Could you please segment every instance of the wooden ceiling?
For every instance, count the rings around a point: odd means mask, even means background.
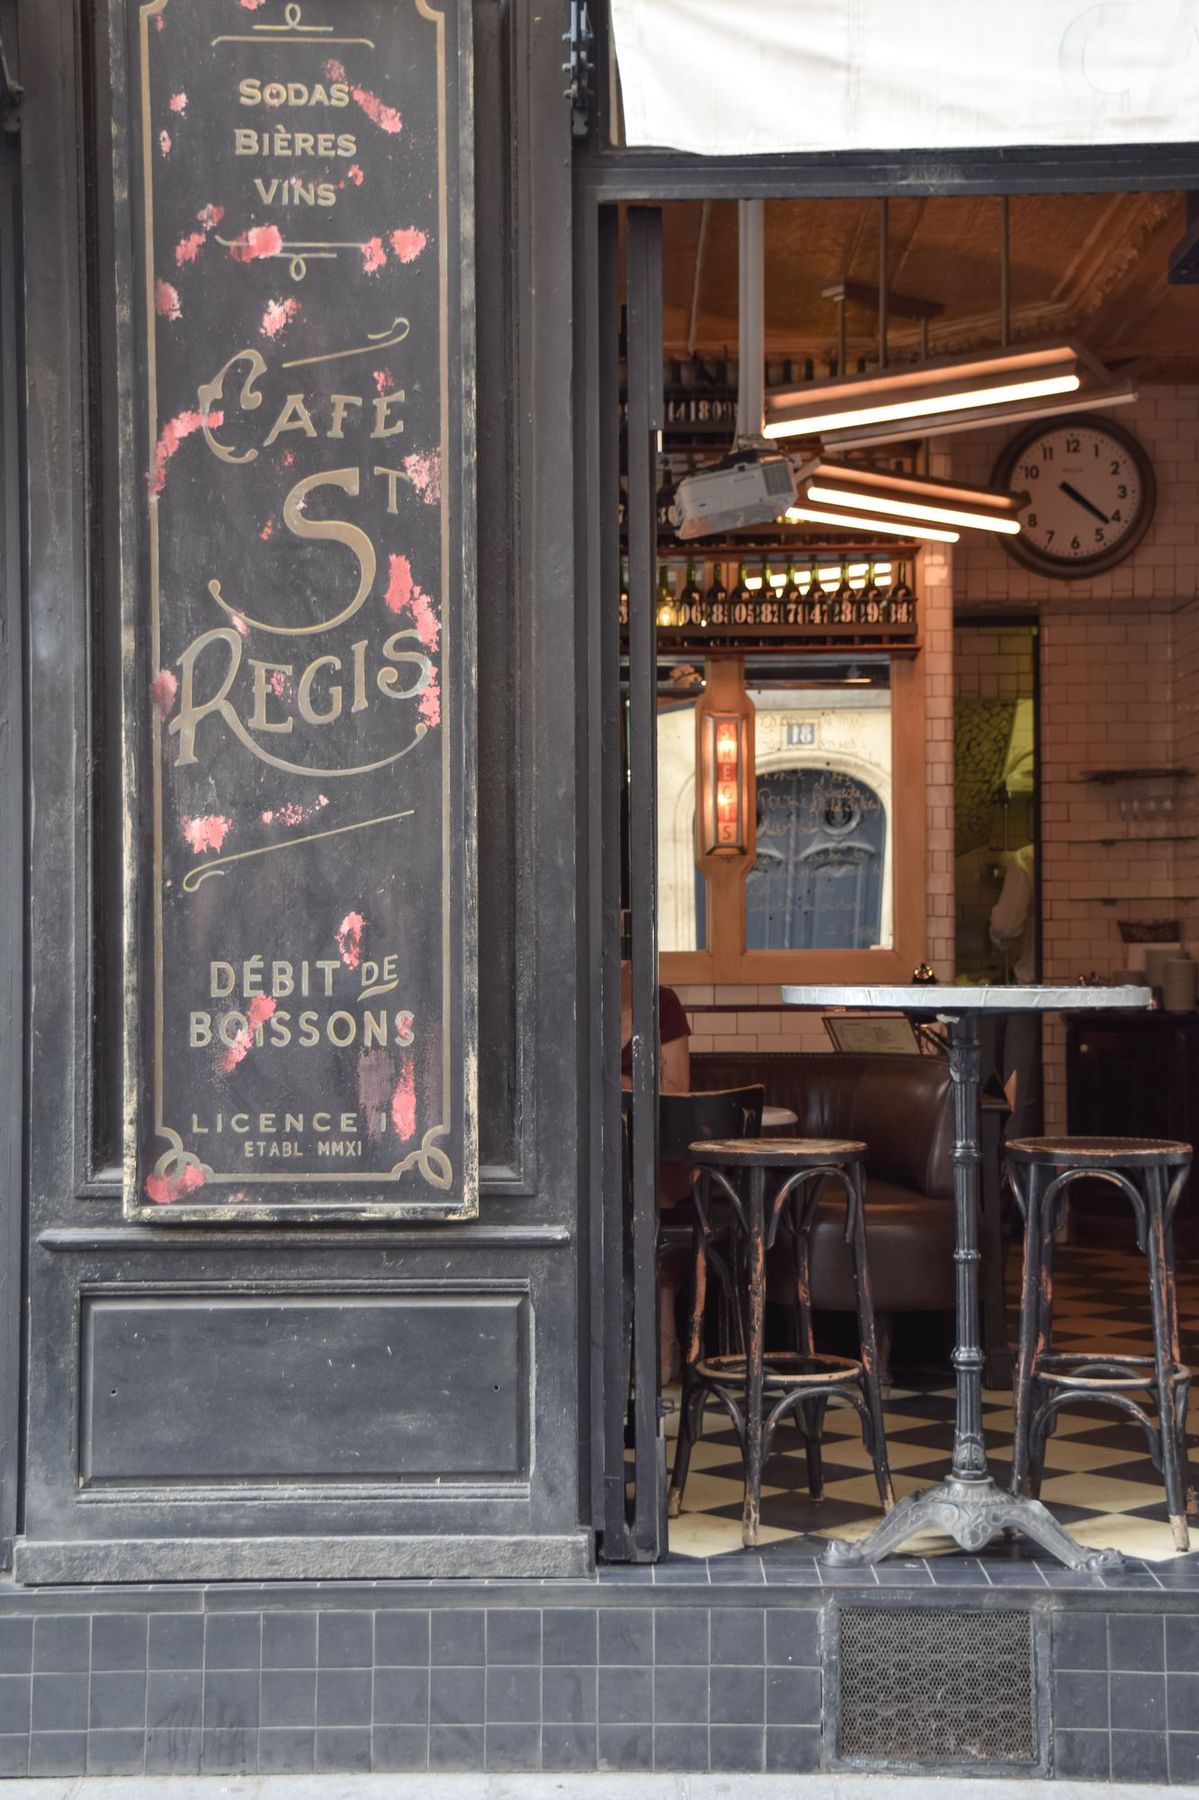
[[[1012,340],[1073,335],[1109,364],[1139,358],[1145,378],[1199,381],[1199,286],[1168,286],[1168,253],[1184,232],[1184,197],[1178,194],[1014,196],[1010,205]],[[876,200],[769,200],[765,206],[767,352],[814,358],[816,376],[826,374],[837,343],[836,307],[820,291],[843,278],[877,287],[881,207]],[[889,204],[889,284],[894,293],[940,302],[946,310],[930,325],[930,354],[954,352],[998,343],[1001,201],[985,198],[894,198]],[[668,354],[737,352],[737,203],[713,201],[705,208],[698,202],[675,202],[664,207],[664,327]],[[874,310],[852,305],[847,310],[848,364],[877,355],[877,320]],[[888,342],[899,355],[919,352],[920,326],[893,317]]]

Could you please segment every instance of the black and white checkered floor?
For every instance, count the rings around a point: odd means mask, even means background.
[[[1160,1561],[1177,1555],[1166,1516],[1163,1489],[1140,1428],[1108,1406],[1063,1411],[1048,1446],[1041,1497],[1080,1543],[1116,1547],[1137,1558]],[[807,1497],[805,1457],[799,1433],[784,1425],[763,1478],[761,1543],[808,1540],[816,1550],[822,1538],[864,1536],[879,1518],[877,1491],[855,1414],[850,1409],[829,1409],[824,1440],[825,1498],[815,1505]],[[1146,1266],[1141,1256],[1123,1250],[1064,1246],[1056,1255],[1054,1349],[1139,1351],[1151,1349]],[[708,1410],[706,1436],[693,1452],[683,1514],[669,1526],[671,1554],[706,1558],[741,1549],[743,1478],[736,1438],[718,1408]],[[894,1386],[886,1398],[885,1420],[896,1496],[928,1486],[945,1475],[952,1447],[954,1391],[942,1374],[923,1385]],[[1012,1416],[1010,1392],[984,1391],[984,1421],[992,1474],[1006,1482],[1010,1459]],[[1199,1259],[1180,1259],[1178,1291],[1183,1357],[1193,1364],[1199,1352]],[[1199,1482],[1199,1377],[1191,1396],[1191,1476]],[[912,1555],[953,1551],[950,1540],[932,1534],[912,1545]],[[1009,1271],[1009,1301],[1018,1301],[1018,1262]],[[1192,1555],[1199,1556],[1199,1525],[1192,1523]],[[678,1414],[670,1414],[666,1428],[673,1433]]]

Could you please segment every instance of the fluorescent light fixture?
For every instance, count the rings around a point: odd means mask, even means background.
[[[1100,386],[1085,385],[1059,403],[1049,400],[1032,400],[999,408],[982,404],[967,412],[948,412],[914,421],[878,423],[822,433],[822,445],[828,453],[877,448],[918,437],[946,436],[977,429],[995,423],[1009,427],[1051,417],[1098,410],[1106,411],[1135,402],[1139,395],[1134,379],[1128,377]]]
[[[1013,536],[1020,532],[1019,513],[1028,502],[1028,495],[961,485],[950,481],[816,459],[797,470],[802,502],[849,507],[859,512],[878,513],[903,521],[990,531]]]
[[[1132,383],[1112,383],[1107,371],[1078,344],[1066,340],[1018,349],[1007,348],[967,358],[943,358],[772,392],[767,395],[764,434],[768,439],[820,436],[829,446],[847,447],[856,442],[882,442],[970,428],[991,419],[1008,420],[1049,415],[1089,405],[1120,404],[1123,397],[1136,398]]]
[[[950,543],[961,541],[958,531],[938,528],[928,525],[915,525],[878,516],[873,517],[803,504],[798,504],[787,509],[784,516],[789,522],[827,524],[846,529],[877,533],[882,532],[908,539]]]

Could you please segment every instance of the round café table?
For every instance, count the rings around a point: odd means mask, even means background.
[[[872,1563],[904,1546],[919,1533],[940,1529],[966,1550],[977,1551],[999,1533],[1015,1527],[1070,1568],[1097,1571],[1121,1567],[1119,1550],[1086,1548],[1075,1543],[1040,1501],[1006,1492],[989,1476],[982,1423],[983,1352],[980,1343],[978,1219],[980,1184],[980,1056],[978,1022],[981,1015],[1148,1008],[1153,997],[1148,987],[945,986],[932,984],[884,986],[787,985],[781,989],[784,1005],[812,1009],[884,1010],[932,1015],[947,1027],[948,1057],[955,1111],[954,1181],[956,1299],[955,1383],[956,1409],[952,1463],[946,1479],[930,1489],[904,1497],[861,1542],[831,1541],[824,1560],[839,1567]]]

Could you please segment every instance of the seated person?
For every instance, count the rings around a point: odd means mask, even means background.
[[[681,1003],[671,988],[658,986],[659,1025],[659,1088],[661,1092],[690,1092],[689,1022]],[[621,1063],[622,1087],[631,1088],[632,1070],[632,969],[630,960],[621,962]]]

